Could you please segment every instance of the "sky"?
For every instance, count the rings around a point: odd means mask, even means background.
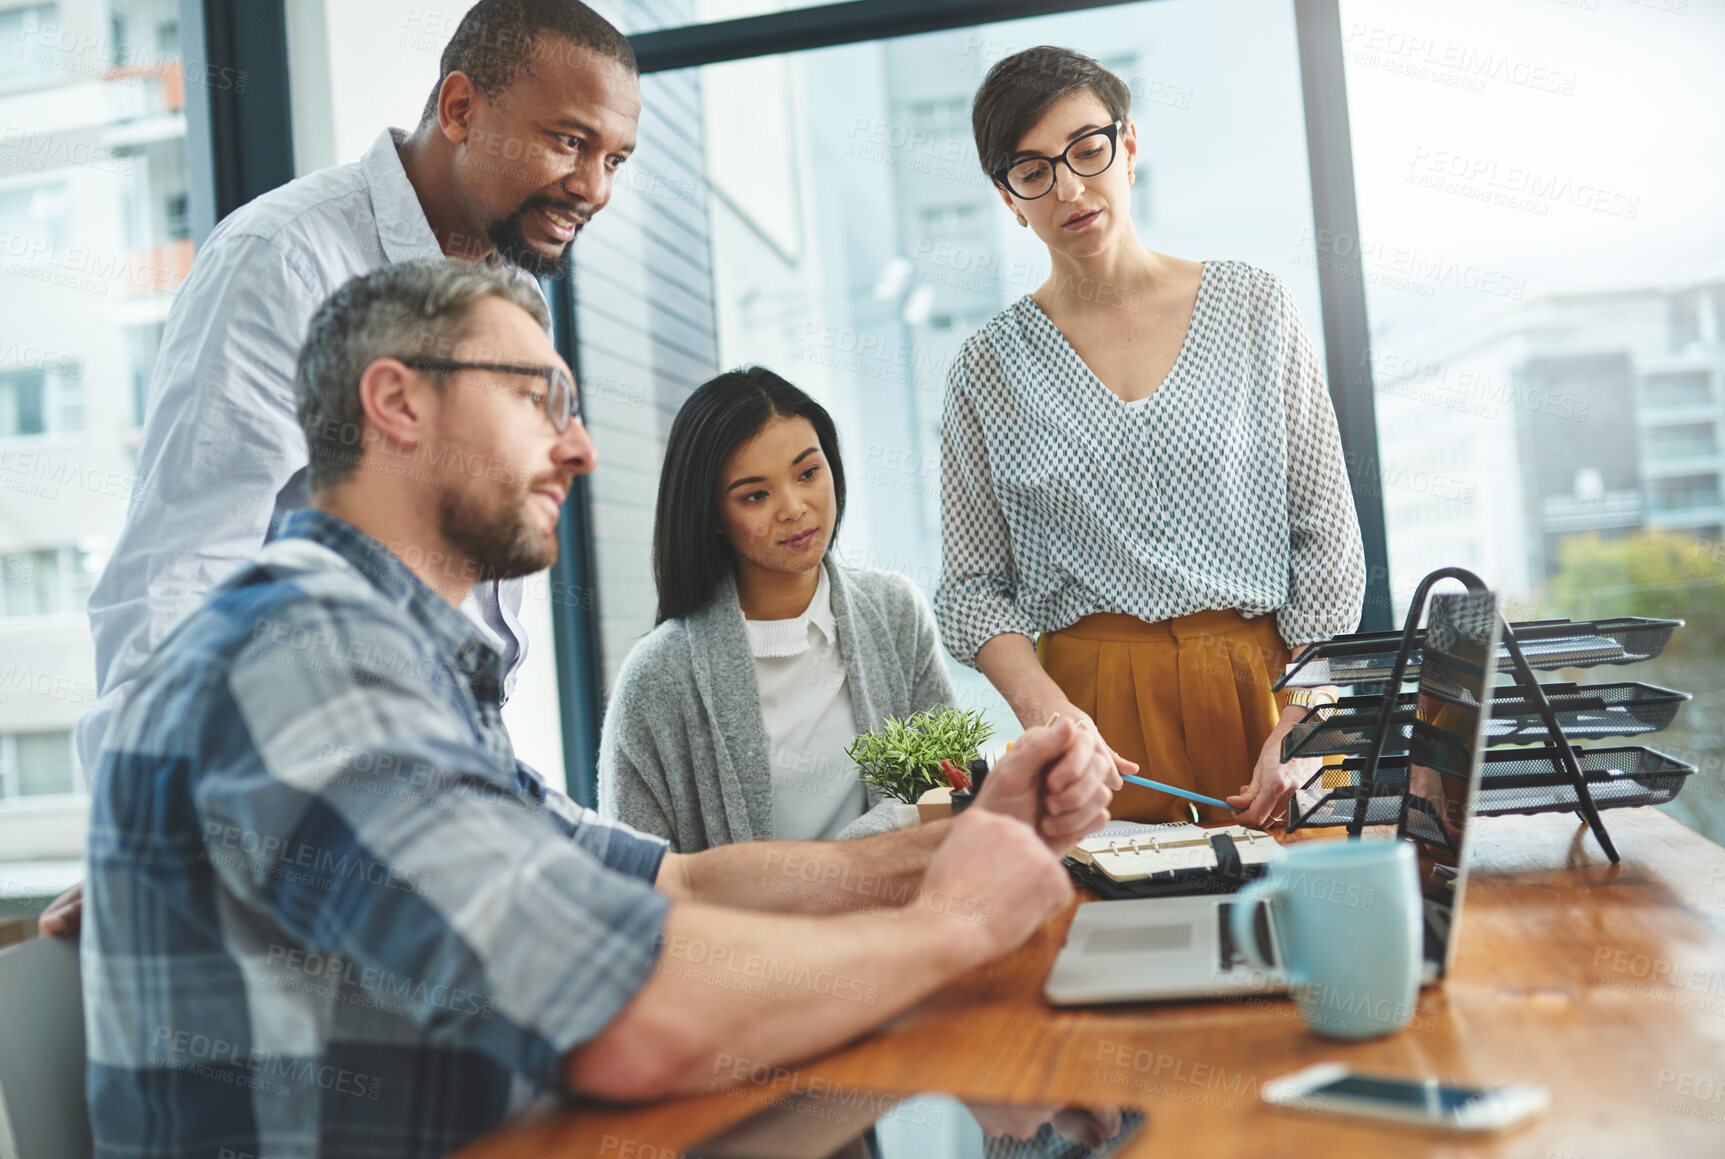
[[[1546,293],[1678,283],[1725,272],[1725,68],[1725,0],[1340,0],[1363,245],[1372,253],[1367,272],[1374,338],[1399,341],[1456,318],[1491,312]],[[797,0],[699,0],[699,15],[708,20],[802,5]],[[1446,271],[1409,280],[1394,275],[1407,268]],[[1215,0],[1164,0],[1171,8],[1211,3]]]
[[[1437,323],[1550,292],[1677,283],[1725,271],[1725,68],[1725,0],[1342,0],[1341,14],[1363,246],[1376,246],[1384,271],[1396,268],[1387,255],[1398,250],[1480,271],[1479,289],[1439,280],[1431,296],[1378,281],[1367,292],[1375,337],[1399,340]]]

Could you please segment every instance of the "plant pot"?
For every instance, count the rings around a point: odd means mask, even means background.
[[[952,807],[951,802],[952,788],[943,786],[926,790],[918,799],[916,805],[921,823],[927,823],[951,816]]]

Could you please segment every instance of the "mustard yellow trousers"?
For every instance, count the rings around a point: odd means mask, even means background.
[[[1291,657],[1276,628],[1274,614],[1248,619],[1233,610],[1205,611],[1152,624],[1123,614],[1099,613],[1039,638],[1036,651],[1044,668],[1074,706],[1089,714],[1113,751],[1138,764],[1142,776],[1221,799],[1235,793],[1248,781],[1263,745],[1277,723],[1281,701],[1270,688]],[[1117,819],[1144,821],[1191,820],[1186,799],[1128,784],[1114,798],[1111,813]],[[1202,824],[1231,822],[1232,812],[1196,804]]]

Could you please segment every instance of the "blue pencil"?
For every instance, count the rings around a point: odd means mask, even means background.
[[[1144,778],[1122,774],[1124,781],[1159,791],[1179,796],[1200,803],[1215,806],[1234,812],[1240,812],[1239,808],[1230,805],[1224,801]]]

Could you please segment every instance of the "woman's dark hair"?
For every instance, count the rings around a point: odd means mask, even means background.
[[[973,131],[982,168],[990,176],[1010,162],[1019,142],[1052,106],[1067,95],[1088,90],[1102,102],[1113,120],[1125,120],[1130,113],[1131,91],[1123,81],[1092,58],[1069,49],[1045,45],[1028,49],[1003,59],[990,68],[972,103]]]
[[[837,511],[828,544],[836,534],[845,509],[845,480],[836,429],[828,412],[807,394],[764,366],[749,366],[722,374],[695,390],[677,413],[668,436],[658,492],[653,545],[653,565],[658,594],[657,624],[694,613],[711,600],[720,581],[735,565],[729,540],[713,530],[717,519],[716,491],[724,463],[738,447],[757,436],[775,417],[802,417],[812,424],[831,472]]]

